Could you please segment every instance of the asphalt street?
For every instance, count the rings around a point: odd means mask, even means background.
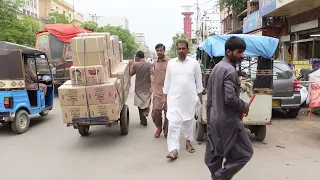
[[[15,135],[9,126],[0,125],[0,162],[1,179],[6,180],[89,180],[103,180],[107,179],[114,180],[145,180],[149,179],[158,180],[192,180],[197,179],[210,180],[210,174],[204,163],[205,143],[193,142],[197,153],[189,154],[183,147],[180,153],[179,159],[174,162],[169,162],[165,157],[167,153],[166,140],[163,136],[156,140],[153,135],[156,129],[150,118],[148,127],[142,127],[139,123],[137,108],[133,106],[132,89],[127,103],[130,108],[130,130],[127,136],[120,136],[120,127],[116,125],[112,127],[98,126],[91,128],[89,137],[81,137],[77,130],[65,126],[62,122],[59,101],[56,97],[54,108],[47,117],[32,116],[32,123],[28,132],[21,135]],[[302,180],[306,179],[315,180],[320,180],[320,118],[314,116],[311,120],[305,115],[301,115],[296,119],[286,119],[281,116],[273,120],[273,124],[267,128],[267,137],[263,143],[252,140],[254,148],[254,156],[250,163],[233,179],[238,180],[289,180]],[[181,147],[185,146],[182,138]]]

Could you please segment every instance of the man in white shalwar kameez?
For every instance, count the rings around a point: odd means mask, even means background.
[[[188,50],[188,41],[182,40],[176,44],[177,46],[178,58],[172,59],[168,63],[164,85],[163,92],[164,93],[163,100],[163,104],[166,105],[167,103],[167,118],[169,123],[168,132],[167,142],[169,154],[168,153],[167,158],[173,160],[177,159],[180,146],[179,140],[180,136],[181,129],[186,140],[186,148],[188,152],[192,153],[196,152],[191,143],[193,139],[193,124],[195,113],[196,106],[199,101],[202,102],[202,93],[203,89],[202,82],[202,77],[200,65],[197,60],[187,57]]]

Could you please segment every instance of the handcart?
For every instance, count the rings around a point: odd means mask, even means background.
[[[77,129],[81,136],[88,136],[89,134],[90,126],[94,126],[103,125],[110,127],[115,124],[120,124],[120,131],[122,135],[127,135],[129,128],[129,108],[126,102],[128,96],[130,85],[130,78],[125,80],[125,73],[129,78],[129,63],[127,67],[121,74],[120,72],[110,75],[112,76],[116,76],[117,81],[114,90],[116,94],[116,101],[112,103],[113,108],[109,109],[105,108],[103,109],[97,108],[98,114],[94,115],[94,113],[90,111],[90,104],[86,100],[87,106],[86,107],[88,111],[86,118],[74,117],[71,122],[66,123],[68,127],[72,126]],[[87,37],[83,36],[83,40],[84,48],[83,46],[84,55],[83,59],[84,63],[83,67],[85,70],[86,58],[86,41]],[[85,85],[86,87],[87,83],[86,73],[84,73]],[[108,59],[109,68],[111,65],[111,60]],[[88,99],[88,95],[86,92],[86,99]],[[110,112],[112,112],[112,118],[110,114]],[[110,67],[108,71],[112,70]],[[99,56],[100,59],[100,53]],[[115,114],[118,113],[118,115]]]
[[[115,124],[119,124],[120,122],[120,130],[122,135],[126,135],[128,134],[129,126],[129,108],[126,104],[122,106],[120,113],[120,118],[115,120],[109,119],[107,118],[109,117],[90,118],[85,118],[73,119],[73,123],[68,123],[67,126],[73,126],[75,130],[77,128],[81,136],[88,136],[89,134],[90,126],[103,125],[110,127]]]
[[[253,62],[257,64],[257,68],[255,71],[255,76],[252,87],[250,88],[252,93],[244,92],[240,92],[240,98],[244,101],[250,104],[250,112],[248,116],[243,118],[243,124],[255,135],[255,139],[262,142],[266,136],[266,126],[271,124],[273,88],[273,64],[272,57],[278,45],[279,39],[263,36],[236,34],[231,34],[227,35],[222,35],[212,36],[203,42],[201,48],[202,52],[201,57],[201,62],[204,66],[203,75],[203,80],[206,91],[208,79],[215,64],[219,63],[225,55],[225,41],[232,36],[237,36],[244,39],[247,45],[247,48],[244,54],[249,65],[242,68],[239,64],[237,68],[238,73],[243,73],[248,68],[251,73],[251,58],[258,57],[258,60]],[[207,102],[206,97],[204,97],[201,116],[203,117],[197,119],[195,137],[197,141],[202,141],[206,132],[207,121],[206,102]],[[250,74],[248,74],[251,79]]]

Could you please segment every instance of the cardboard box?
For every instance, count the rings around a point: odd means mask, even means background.
[[[116,69],[117,65],[115,57],[117,57],[115,55],[111,55],[110,58],[109,62],[110,70],[111,72]]]
[[[123,46],[122,41],[119,41],[119,49],[120,53],[119,51],[120,55],[120,62],[124,61],[123,60]]]
[[[128,81],[130,81],[129,67],[129,63],[128,61],[124,61],[122,62],[112,71],[111,76],[113,78],[124,79],[124,83],[128,83]]]
[[[105,84],[96,85],[92,86],[87,86],[86,88],[88,100],[89,105],[108,104],[115,103],[118,98],[118,91],[119,91],[116,83],[117,79],[115,78],[109,78],[107,83]]]
[[[58,88],[58,91],[60,103],[61,106],[85,106],[87,101],[86,94],[85,86],[73,85],[72,86],[71,80],[68,80],[62,85]]]
[[[84,37],[76,37],[72,39],[71,43],[72,49],[72,53],[73,65],[76,66],[81,66],[88,65],[86,66],[97,65],[103,65],[108,64],[109,59],[108,54],[107,48],[107,44],[105,36],[86,36]],[[86,44],[86,50],[84,50],[84,44]]]
[[[130,82],[128,83],[123,83],[123,79],[117,79],[117,84],[119,87],[119,94],[120,94],[119,96],[120,106],[124,106],[123,105],[122,103],[126,102],[129,94],[131,84]]]
[[[96,52],[88,53],[76,53],[76,52],[72,50],[72,54],[73,66],[84,66],[101,65],[105,65],[109,63],[109,58],[107,54],[107,51]]]
[[[120,49],[119,45],[120,47],[119,42],[119,37],[117,36],[111,36],[110,40],[112,41],[113,49],[114,53],[113,53],[115,56],[115,63],[114,63],[116,67],[120,62],[120,50],[118,49]]]
[[[108,71],[106,67],[102,65],[97,65],[95,66],[73,66],[69,68],[70,77],[71,77],[72,84],[85,85],[103,84],[107,82],[108,76]]]
[[[106,40],[106,46],[107,54],[108,60],[111,55],[112,55],[113,51],[112,46],[110,48],[110,44],[112,45],[112,42],[110,40],[110,33],[106,32],[102,32],[104,33],[83,33],[76,35],[79,37],[97,36],[104,36]]]
[[[89,117],[88,108],[87,106],[61,106],[62,116],[63,122],[66,123],[72,123],[73,118],[74,119],[81,118],[87,118]]]
[[[103,104],[93,105],[89,105],[90,113],[90,114],[92,118],[99,117],[105,117],[109,119],[110,120],[118,120],[120,117],[120,109],[119,102],[117,99],[117,102],[112,104]]]
[[[77,53],[88,53],[101,52],[106,51],[107,47],[107,40],[105,36],[85,36],[83,37],[78,37],[72,38],[71,43],[72,51],[76,52]]]

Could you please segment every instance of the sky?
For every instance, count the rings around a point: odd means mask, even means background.
[[[76,10],[86,14],[90,13],[99,16],[126,16],[129,22],[129,30],[132,32],[138,32],[145,33],[146,43],[149,47],[151,51],[157,43],[162,43],[169,47],[171,46],[172,42],[172,37],[178,32],[183,32],[183,17],[181,13],[183,9],[181,6],[186,5],[194,5],[196,2],[196,0],[74,0],[74,4]],[[215,4],[214,1],[208,3],[207,2],[211,0],[199,0],[199,4],[207,3],[200,7],[204,9],[209,9]],[[71,4],[72,4],[73,0],[65,0]]]

